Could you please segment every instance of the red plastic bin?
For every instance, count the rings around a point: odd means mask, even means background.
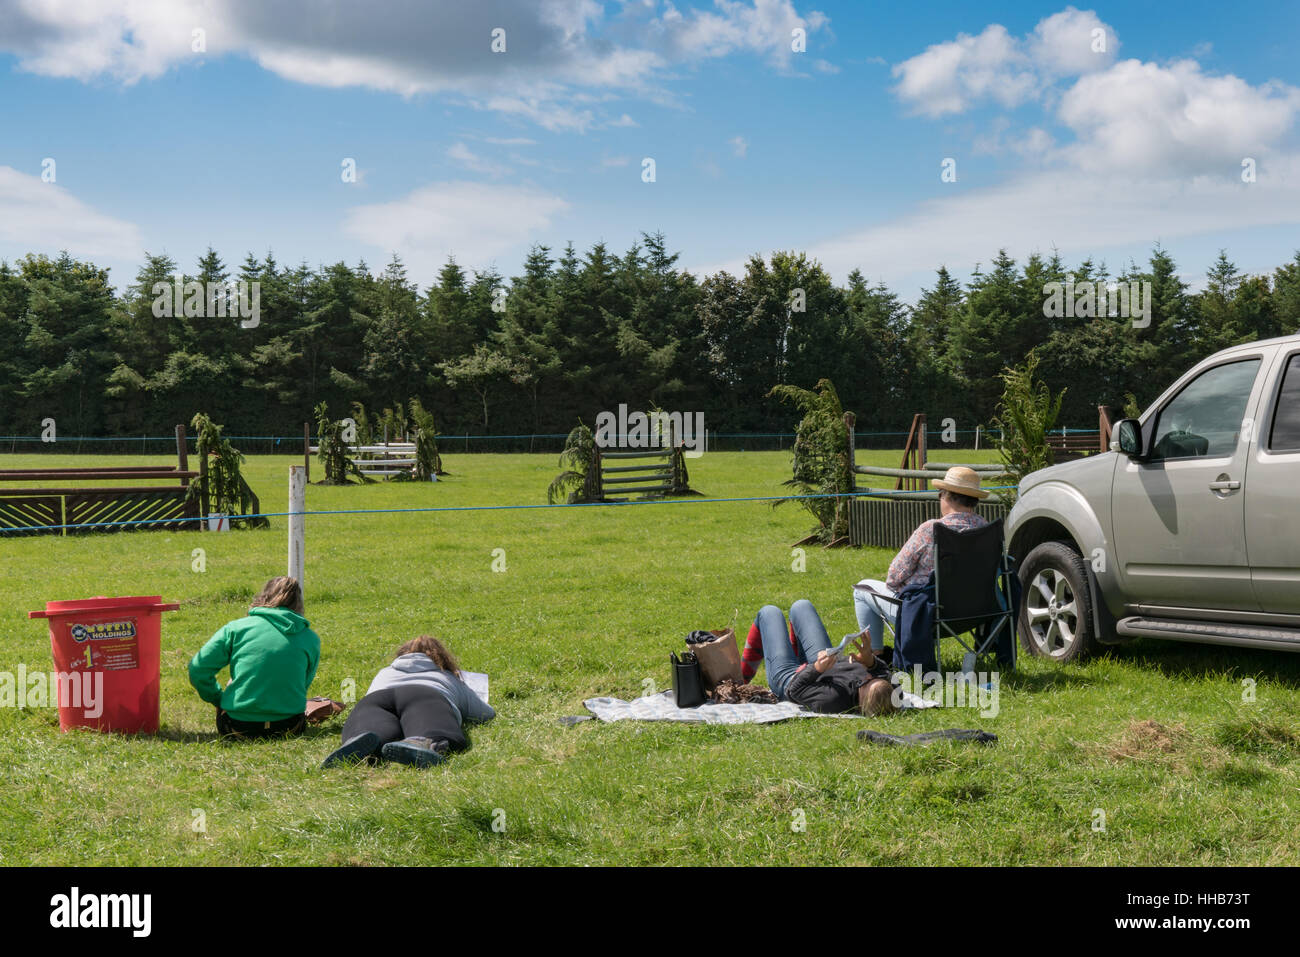
[[[179,604],[162,602],[161,595],[47,602],[45,610],[29,612],[29,619],[48,618],[55,670],[69,690],[58,693],[60,728],[65,732],[75,727],[134,734],[157,733],[160,717],[161,612],[178,610]]]

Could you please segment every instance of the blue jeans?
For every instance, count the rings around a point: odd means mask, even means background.
[[[860,628],[870,630],[872,651],[881,651],[884,646],[884,622],[888,622],[891,628],[896,631],[899,605],[876,598],[855,588],[853,594],[856,618]],[[871,585],[875,591],[891,595],[895,593],[886,586],[884,582],[876,580],[864,580],[858,584]]]
[[[790,618],[798,648],[792,647],[784,616],[779,608],[773,605],[765,605],[758,613],[756,620],[760,632],[769,687],[779,700],[785,700],[785,689],[801,664],[814,662],[820,651],[832,647],[832,643],[814,606],[805,598],[792,604]]]

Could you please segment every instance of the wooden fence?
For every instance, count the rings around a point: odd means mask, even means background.
[[[675,429],[670,422],[667,446],[654,449],[604,451],[598,444],[586,477],[584,496],[588,502],[612,502],[627,501],[626,495],[639,494],[655,496],[690,494],[690,490],[683,449],[676,441]],[[624,464],[607,465],[607,460]],[[633,465],[632,460],[644,460]],[[609,491],[620,497],[610,497]]]
[[[170,530],[194,530],[199,524],[201,497],[189,494],[190,481],[201,477],[201,472],[189,471],[184,426],[176,426],[178,464],[174,467],[144,466],[103,466],[80,468],[0,469],[0,536],[43,534],[80,534],[93,531],[116,531],[139,528],[162,528]],[[84,482],[131,482],[108,487],[82,486]],[[91,528],[49,528],[43,526],[95,525]],[[57,484],[19,487],[20,483],[53,483]]]

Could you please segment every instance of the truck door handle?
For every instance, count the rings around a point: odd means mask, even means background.
[[[1228,480],[1223,478],[1209,483],[1209,488],[1214,491],[1230,491],[1239,489],[1241,486],[1241,482],[1236,480]]]

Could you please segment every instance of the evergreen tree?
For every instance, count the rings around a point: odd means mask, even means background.
[[[933,363],[937,368],[951,370],[956,363],[952,351],[952,336],[956,325],[960,320],[964,297],[960,284],[952,278],[945,266],[940,266],[937,272],[935,286],[931,289],[923,289],[916,306],[912,309],[908,335],[908,343],[914,355],[927,355],[933,357]]]
[[[395,253],[377,283],[377,314],[367,323],[363,338],[364,356],[358,375],[365,382],[369,400],[376,406],[403,401],[421,387],[421,365],[423,357],[428,354],[428,339],[420,319],[417,287],[408,281],[405,266]]]
[[[513,383],[528,400],[528,416],[514,419],[518,428],[537,432],[543,429],[541,416],[543,395],[554,394],[557,401],[564,390],[560,384],[564,375],[560,327],[561,296],[554,273],[554,263],[546,246],[534,246],[525,262],[523,276],[514,279],[496,332],[489,337],[489,342],[478,345],[471,368],[481,377],[492,371],[504,382]],[[562,280],[573,287],[573,295],[578,296],[576,256],[570,244],[562,261]],[[562,412],[552,407],[544,429],[551,431]],[[565,412],[571,412],[571,405],[566,405]]]
[[[1293,334],[1300,330],[1300,251],[1297,251],[1293,259],[1275,270],[1273,280],[1274,317],[1279,333],[1283,335]]]
[[[37,433],[44,418],[54,418],[58,433],[93,436],[102,426],[102,400],[106,378],[114,362],[109,335],[113,294],[106,270],[72,259],[65,250],[57,259],[28,255],[20,261],[21,278],[28,288],[22,324],[21,357],[17,365],[20,419],[31,433]]]
[[[908,310],[883,283],[869,288],[860,271],[855,269],[849,276],[849,284],[845,297],[847,316],[842,354],[848,361],[839,378],[848,407],[858,415],[858,428],[873,431],[890,431],[906,418],[909,422],[915,395],[910,385],[912,372],[908,345]]]
[[[470,352],[478,338],[478,333],[469,311],[469,295],[466,274],[453,258],[449,258],[440,271],[436,284],[430,287],[424,300],[425,325],[428,330],[429,359],[434,363],[452,361]]]
[[[1141,406],[1148,404],[1185,369],[1192,354],[1196,323],[1187,292],[1187,284],[1180,280],[1174,260],[1158,245],[1149,257],[1149,269],[1139,274],[1130,274],[1131,279],[1151,284],[1151,316],[1144,320],[1134,318],[1129,323],[1147,321],[1145,328],[1133,327],[1137,342],[1136,361],[1132,367],[1139,384],[1133,391]]]
[[[1209,355],[1238,341],[1240,337],[1232,305],[1243,279],[1235,264],[1228,260],[1225,251],[1221,250],[1217,259],[1208,272],[1206,289],[1196,297],[1195,314],[1199,320],[1192,341],[1193,348],[1199,355]]]
[[[1000,249],[990,273],[977,272],[972,279],[953,338],[953,352],[959,372],[968,385],[971,411],[978,422],[987,422],[994,413],[1002,391],[998,376],[1039,342],[1045,330],[1040,306],[1036,313],[1027,311],[1021,277],[1014,261]]]

